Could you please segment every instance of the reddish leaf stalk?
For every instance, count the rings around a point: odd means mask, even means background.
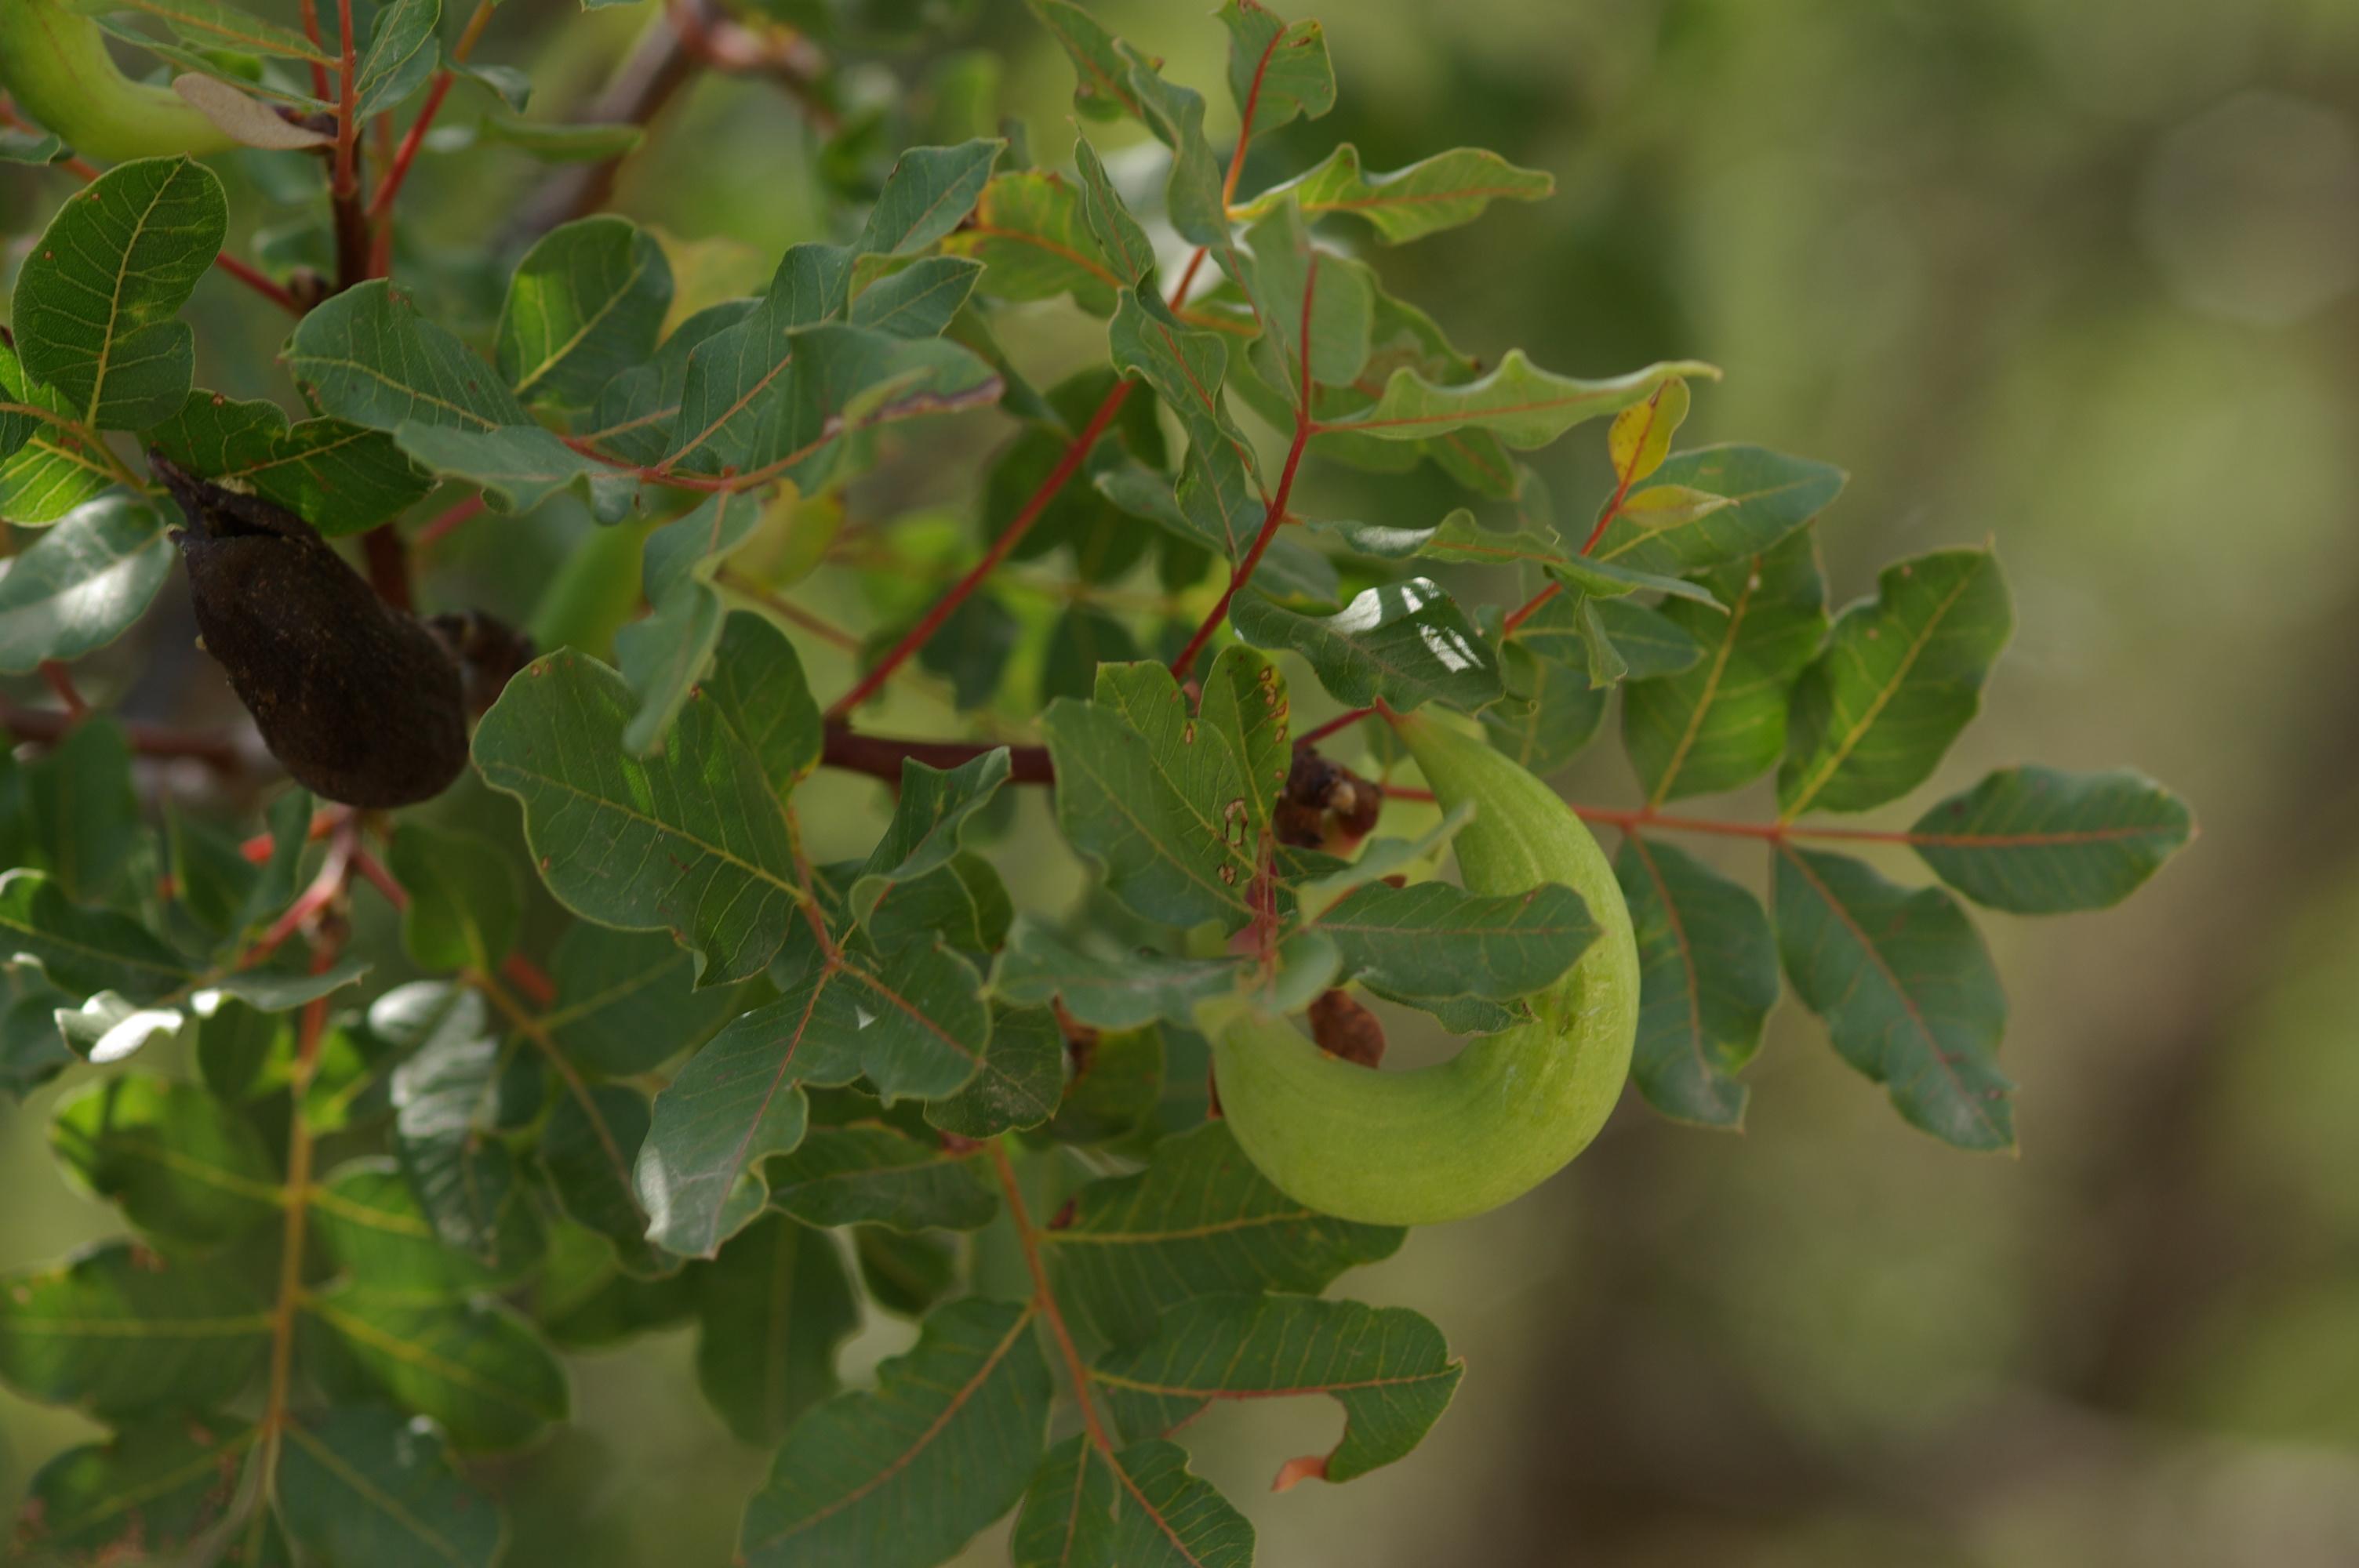
[[[1318,254],[1312,250],[1307,270],[1300,315],[1299,340],[1300,382],[1295,427],[1277,487],[1267,504],[1264,523],[1245,557],[1238,563],[1220,598],[1170,665],[1175,677],[1184,679],[1201,649],[1226,616],[1234,596],[1252,575],[1287,515],[1287,504],[1307,443],[1314,428],[1311,408],[1310,332],[1318,270]]]
[[[1309,747],[1360,722],[1375,714],[1375,709],[1371,707],[1350,710],[1321,724],[1297,739],[1295,743],[1298,748]]]
[[[39,662],[38,670],[44,681],[65,706],[70,723],[77,723],[89,715],[89,706],[80,693],[70,670],[63,663],[53,659],[46,659]]]
[[[1125,378],[1110,391],[1082,432],[1067,447],[1059,462],[984,556],[861,679],[826,711],[829,720],[842,719],[875,694],[908,658],[915,654],[973,591],[1004,561],[1081,466],[1119,411],[1134,383]]]
[[[456,503],[421,527],[411,539],[412,547],[421,549],[429,547],[484,511],[486,503],[480,494]]]
[[[224,251],[217,254],[213,265],[223,273],[291,314],[299,317],[305,313],[304,307],[286,289],[251,265]]]
[[[395,152],[366,210],[372,222],[384,218],[408,175],[435,119],[455,81],[455,72],[447,67],[436,74],[419,114]],[[466,62],[489,22],[494,9],[493,0],[480,0],[458,40],[453,44],[450,59],[452,66]]]
[[[1093,1444],[1103,1454],[1111,1456],[1115,1448],[1091,1398],[1091,1376],[1067,1325],[1052,1289],[1040,1254],[1040,1235],[1025,1205],[1011,1161],[1001,1141],[993,1140],[988,1146],[994,1168],[1034,1285],[1034,1306],[1047,1323],[1063,1360]]]

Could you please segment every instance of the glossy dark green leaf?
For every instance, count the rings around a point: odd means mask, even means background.
[[[1642,989],[1631,1076],[1650,1105],[1672,1119],[1714,1127],[1741,1127],[1749,1090],[1734,1078],[1759,1048],[1764,1022],[1779,996],[1777,952],[1767,914],[1755,895],[1672,846],[1634,834],[1625,836],[1614,863],[1638,945]]]
[[[1347,972],[1388,993],[1440,998],[1467,995],[1505,1001],[1542,989],[1560,978],[1596,936],[1597,927],[1578,892],[1551,882],[1512,895],[1476,895],[1451,883],[1432,880],[1397,888],[1380,881],[1363,885],[1317,918],[1314,927],[1340,948]]]
[[[135,1227],[168,1241],[217,1246],[284,1212],[281,1180],[257,1130],[201,1088],[142,1074],[125,1074],[87,1085],[59,1104],[49,1129],[52,1154],[73,1180],[94,1195],[118,1204]]]
[[[2194,819],[2184,804],[2145,775],[2125,770],[2078,774],[2043,767],[2027,766],[1995,771],[1972,788],[1935,805],[1912,827],[1909,842],[1943,881],[1979,903],[2020,914],[2049,914],[2108,907],[2127,897],[2194,836]]]
[[[1257,647],[1291,649],[1310,662],[1328,694],[1345,706],[1361,707],[1381,700],[1406,711],[1431,700],[1471,711],[1500,697],[1503,691],[1495,654],[1449,595],[1429,579],[1414,578],[1365,589],[1331,617],[1299,613],[1251,589],[1239,594],[1232,606],[1232,623],[1240,638]]]
[[[805,1413],[788,1433],[766,1486],[748,1502],[739,1549],[749,1568],[832,1561],[862,1563],[863,1568],[928,1568],[954,1553],[972,1536],[1016,1505],[1041,1455],[1052,1385],[1030,1307],[971,1298],[938,1309],[927,1318],[918,1347],[879,1368],[877,1389],[842,1394]]]
[[[690,697],[659,754],[644,760],[627,755],[621,740],[636,703],[619,674],[569,650],[547,656],[516,677],[476,730],[475,761],[487,784],[524,802],[527,843],[553,894],[583,917],[627,929],[669,929],[700,959],[700,979],[708,985],[744,979],[758,972],[778,948],[801,901],[783,806],[756,756],[730,733],[717,702],[701,695]]]
[[[495,1087],[503,1066],[504,1032],[493,1023],[482,995],[471,989],[429,981],[402,988],[408,1054],[391,1077],[396,1151],[425,1211],[445,1243],[484,1260],[497,1254],[497,1233],[516,1184],[513,1159],[495,1131]],[[371,1024],[382,1029],[389,1006],[384,1000],[372,1011]]]
[[[1224,1125],[1215,1120],[1158,1142],[1144,1172],[1094,1181],[1077,1193],[1071,1224],[1045,1232],[1040,1239],[1060,1299],[1111,1343],[1134,1345],[1152,1336],[1161,1309],[1179,1300],[1212,1293],[1277,1292],[1316,1295],[1348,1268],[1390,1257],[1407,1233],[1399,1227],[1362,1225],[1315,1213],[1279,1192],[1249,1162]]]
[[[782,795],[818,765],[823,743],[821,719],[791,641],[773,622],[759,615],[739,610],[727,615],[705,688],[727,727],[753,754],[774,792]]]
[[[98,429],[140,429],[168,418],[181,407],[192,380],[193,334],[175,319],[227,236],[227,203],[222,184],[210,169],[185,157],[153,157],[126,162],[108,171],[67,200],[28,252],[16,281],[13,304],[16,349],[27,375],[56,390],[75,419]]]
[[[1995,1054],[2005,1024],[2006,1000],[1980,935],[1954,899],[1940,889],[1904,890],[1847,857],[1805,851],[1783,841],[1777,846],[1775,896],[1777,941],[1786,973],[1804,1003],[1824,1019],[1837,1050],[1855,1069],[1885,1086],[1905,1120],[1960,1147],[1977,1151],[2014,1147],[2010,1081],[1998,1069]]]
[[[696,1273],[694,1289],[699,1322],[697,1372],[702,1392],[742,1442],[764,1446],[779,1442],[798,1416],[836,1390],[834,1361],[839,1346],[859,1326],[860,1314],[835,1247],[826,1235],[777,1213],[766,1216],[731,1239],[712,1264]]]
[[[1343,1406],[1346,1424],[1343,1442],[1310,1472],[1337,1484],[1408,1455],[1448,1407],[1464,1367],[1450,1356],[1439,1329],[1413,1311],[1302,1296],[1215,1294],[1185,1300],[1165,1311],[1150,1341],[1102,1357],[1093,1374],[1123,1433],[1136,1439],[1161,1435],[1195,1415],[1210,1400],[1329,1394]]]
[[[1825,638],[1827,619],[1814,538],[1799,530],[1760,557],[1708,572],[1702,579],[1727,609],[1725,613],[1680,600],[1666,604],[1659,613],[1694,636],[1705,650],[1701,661],[1675,676],[1628,682],[1625,688],[1622,732],[1625,748],[1651,801],[1731,790],[1768,772],[1787,751],[1788,711],[1795,685]]]
[[[48,659],[69,663],[114,641],[140,618],[170,570],[171,556],[161,518],[155,509],[127,496],[111,494],[79,506],[17,554],[0,579],[0,672],[27,673]]]
[[[2011,601],[1995,556],[1985,549],[1939,551],[1896,563],[1880,573],[1877,597],[1853,604],[1838,617],[1824,648],[1796,687],[1789,729],[1789,752],[1778,775],[1778,804],[1788,817],[1810,809],[1861,811],[1902,795],[1930,776],[1951,744],[1979,710],[1982,687],[2014,626]]]
[[[1262,325],[1255,349],[1266,376],[1299,407],[1305,351],[1314,383],[1350,384],[1360,374],[1369,354],[1374,297],[1368,275],[1314,246],[1300,211],[1288,200],[1271,205],[1247,232],[1250,254],[1232,254],[1223,258],[1245,287]]]

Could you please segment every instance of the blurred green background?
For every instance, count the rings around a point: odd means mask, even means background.
[[[1282,1458],[1331,1445],[1339,1418],[1322,1400],[1223,1408],[1190,1431],[1200,1466],[1255,1517],[1267,1564],[2339,1565],[2359,1561],[2359,8],[2347,0],[1360,0],[1324,10],[1343,104],[1256,149],[1247,184],[1281,177],[1348,138],[1380,169],[1468,142],[1556,174],[1559,197],[1373,259],[1466,349],[1593,375],[1688,354],[1723,364],[1685,438],[1743,438],[1841,463],[1853,484],[1819,526],[1837,599],[1857,596],[1892,555],[1995,537],[2017,593],[2019,628],[1976,725],[1924,798],[2014,761],[2147,769],[2197,805],[2201,840],[2120,912],[2048,922],[1980,916],[2010,988],[2022,1156],[1971,1158],[1909,1131],[1791,1005],[1774,1021],[1741,1137],[1681,1130],[1630,1104],[1573,1171],[1505,1212],[1426,1233],[1342,1289],[1429,1313],[1470,1364],[1455,1409],[1413,1458],[1356,1486],[1264,1491]],[[696,1399],[684,1335],[576,1363],[577,1426],[487,1476],[516,1506],[517,1564],[720,1564],[764,1455],[738,1447]],[[679,238],[744,241],[756,282],[781,246],[826,222],[793,105],[759,81],[708,80],[674,104],[618,185],[617,205]],[[43,1096],[0,1113],[0,1267],[50,1258],[111,1226],[49,1167]],[[485,55],[532,69],[553,103],[582,101],[650,16],[513,1]],[[468,168],[429,157],[410,188],[410,244],[461,271],[535,178],[519,156]],[[1037,157],[1066,161],[1070,67],[1017,5],[990,0],[956,42],[1005,52],[1000,110],[1028,124]],[[522,608],[582,523],[562,515],[465,533],[434,560],[437,600]],[[1196,5],[1102,4],[1101,17],[1208,92],[1216,146],[1234,124],[1220,82],[1223,33]],[[201,384],[286,395],[267,356],[280,324],[216,279],[198,294]],[[967,497],[996,431],[977,425],[890,460],[857,509]],[[0,1494],[88,1427],[0,1391]],[[1000,859],[1022,903],[1071,886],[1036,798]],[[1430,523],[1441,492],[1328,481],[1301,508]],[[1086,324],[1051,306],[1018,359],[1051,377],[1092,352]],[[1582,429],[1539,462],[1570,508],[1596,491],[1603,438]],[[832,776],[827,791],[832,854],[873,837],[877,790]],[[0,185],[0,230],[19,245],[62,190],[18,175]],[[1631,786],[1614,748],[1599,745],[1566,781],[1574,798],[1624,804]],[[880,728],[940,727],[940,705],[902,697]],[[853,1346],[851,1376],[908,1339],[884,1325]],[[1707,843],[1710,858],[1758,885],[1760,855]],[[836,689],[843,662],[818,655],[813,685]]]

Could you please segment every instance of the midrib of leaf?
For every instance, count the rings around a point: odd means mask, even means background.
[[[617,308],[631,288],[646,272],[645,262],[636,257],[635,247],[634,259],[628,274],[596,313],[584,321],[568,340],[545,357],[533,372],[511,389],[520,398]]]
[[[1299,1397],[1315,1394],[1337,1394],[1381,1388],[1414,1386],[1448,1378],[1462,1363],[1452,1361],[1435,1372],[1328,1382],[1313,1382],[1261,1389],[1235,1390],[1219,1387],[1198,1387],[1161,1384],[1093,1368],[1091,1374],[1093,1381],[1158,1397],[1208,1400],[1253,1400]]]
[[[282,1198],[285,1188],[276,1184],[256,1182],[192,1158],[166,1145],[127,1142],[117,1146],[117,1152],[135,1159],[143,1159],[169,1171],[185,1174],[222,1191],[277,1205]]]
[[[369,1478],[343,1463],[342,1458],[310,1434],[299,1422],[285,1422],[285,1433],[321,1465],[437,1552],[444,1561],[465,1567],[466,1560],[458,1549],[411,1513],[402,1503],[375,1486]]]
[[[358,373],[404,395],[449,412],[485,431],[495,431],[505,427],[495,421],[450,401],[396,380],[374,365],[353,360],[322,354],[295,355],[289,363],[320,364]]]
[[[96,960],[194,980],[193,972],[179,965],[122,955],[41,931],[35,927],[17,922],[0,920],[0,930],[16,931],[38,940]]]
[[[755,1110],[726,1166],[731,1173],[720,1185],[720,1195],[712,1205],[709,1224],[712,1231],[717,1233],[736,1184],[736,1173],[745,1171],[747,1152],[772,1104],[787,1082],[788,1071],[828,985],[840,970],[831,965],[815,982]]]
[[[417,1238],[430,1237],[434,1233],[429,1224],[416,1216],[375,1208],[351,1200],[327,1187],[315,1185],[309,1191],[308,1201],[313,1208],[370,1229]]]
[[[1038,1310],[1037,1304],[1027,1304],[1009,1331],[966,1382],[951,1391],[944,1409],[909,1445],[869,1478],[834,1500],[795,1521],[791,1526],[756,1544],[765,1551],[850,1507],[879,1488],[912,1463],[930,1445],[1007,1355],[1022,1335],[1030,1330]]]
[[[1114,81],[1089,57],[1086,49],[1076,43],[1046,8],[1038,8],[1035,15],[1057,40],[1078,68],[1091,78],[1098,91],[1107,93],[1135,118],[1145,119],[1139,102],[1127,89],[1125,84]]]
[[[1090,273],[1111,287],[1119,288],[1125,286],[1111,270],[1078,251],[1051,240],[1041,234],[999,227],[989,223],[978,222],[960,232],[965,234],[998,240],[1036,248],[1062,259]]]
[[[93,384],[82,423],[94,427],[103,404],[103,388],[110,363],[115,325],[120,316],[122,292],[130,269],[130,259],[157,206],[179,177],[180,169],[170,171],[152,192],[146,206],[138,216],[114,265],[114,276],[108,314],[93,365]]]
[[[881,976],[871,970],[846,963],[840,964],[841,972],[849,973],[901,1011],[927,1031],[969,1061],[978,1061],[976,1054],[942,1027],[895,988],[886,983]]]
[[[1662,776],[1649,796],[1650,807],[1664,805],[1718,695],[1719,687],[1734,654],[1759,572],[1759,559],[1756,556],[1745,586],[1731,607],[1723,638],[1713,652],[1713,657],[1701,696],[1690,713],[1687,724]]]
[[[675,837],[762,881],[786,892],[799,906],[807,896],[799,886],[694,834],[639,812],[631,807],[581,788],[554,776],[527,773],[519,764],[495,762],[479,764],[488,777],[494,772],[505,773],[516,779],[548,786],[618,813],[669,837]]]
[[[335,66],[338,60],[299,38],[245,32],[222,21],[217,15],[192,14],[153,0],[119,0],[120,4],[189,29],[208,33],[233,43],[245,45],[261,53],[276,57],[302,44],[301,50],[290,56],[309,63]]]
[[[1086,1231],[1070,1227],[1044,1232],[1039,1238],[1042,1245],[1120,1244],[1151,1245],[1176,1240],[1192,1239],[1263,1227],[1291,1224],[1320,1217],[1315,1210],[1295,1209],[1270,1214],[1249,1216],[1163,1231],[1127,1232]]]
[[[1192,1552],[1162,1512],[1148,1500],[1123,1465],[1110,1454],[1106,1462],[1124,1488],[1188,1563],[1201,1568],[1202,1560]]]
[[[1956,1072],[1951,1055],[1943,1046],[1912,995],[1891,968],[1881,949],[1791,845],[1780,839],[1777,847],[1860,946],[1879,977],[1890,989],[1922,1038],[1930,1056],[1951,1084],[1960,1100],[1973,1108],[1973,1114],[1999,1143],[2008,1141],[2005,1133],[1990,1117],[1980,1097],[1971,1092]]]
[[[1513,199],[1528,195],[1529,191],[1501,186],[1469,185],[1431,192],[1406,192],[1397,195],[1384,194],[1381,177],[1363,177],[1363,184],[1379,194],[1359,199],[1343,199],[1302,203],[1305,215],[1346,211],[1362,211],[1374,208],[1436,204],[1468,200]]]
[[[1903,655],[1891,678],[1878,690],[1857,722],[1850,728],[1836,749],[1805,783],[1792,804],[1780,813],[1779,822],[1789,822],[1801,814],[1852,752],[1898,690],[1953,605],[1973,583],[1982,568],[1978,567],[1964,575],[1939,603]]]
[[[301,1305],[341,1333],[377,1347],[402,1364],[426,1371],[455,1386],[540,1420],[546,1413],[496,1383],[485,1379],[471,1368],[448,1360],[408,1340],[402,1339],[340,1309],[317,1295],[307,1295]]]

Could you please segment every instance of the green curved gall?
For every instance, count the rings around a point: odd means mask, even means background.
[[[1515,1199],[1563,1167],[1591,1141],[1616,1102],[1630,1064],[1641,981],[1630,920],[1610,863],[1584,826],[1549,788],[1490,745],[1417,714],[1391,719],[1445,811],[1472,799],[1477,811],[1454,841],[1463,881],[1476,893],[1513,893],[1552,881],[1573,888],[1586,903],[1600,935],[1559,984],[1531,999],[1534,1021],[1471,1043],[1451,1061],[1406,1072],[1376,1072],[1328,1056],[1286,1020],[1242,1011],[1223,1021],[1210,1018],[1220,1099],[1229,1127],[1256,1165],[1281,1190],[1314,1209],[1367,1224],[1419,1225],[1473,1217]]]
[[[99,25],[55,0],[0,0],[0,82],[27,114],[82,154],[112,161],[179,154],[197,156],[226,150],[234,145],[224,133],[168,89],[132,81],[114,63]]]

